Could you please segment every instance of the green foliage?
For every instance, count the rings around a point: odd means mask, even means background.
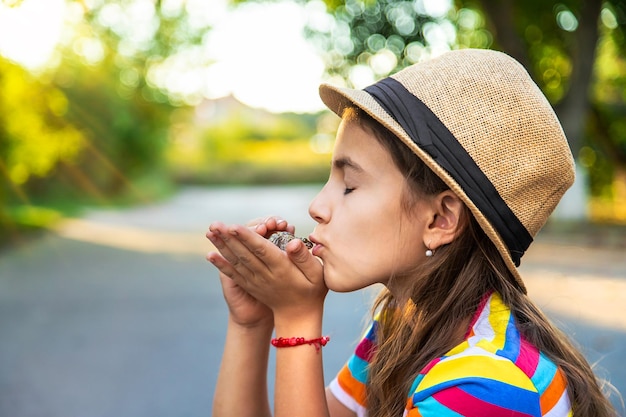
[[[477,9],[466,7],[461,7],[451,17],[456,27],[457,33],[456,40],[459,48],[472,48],[483,49],[490,48],[493,44],[493,35],[486,28],[486,23],[484,15]]]
[[[106,196],[118,194],[134,178],[150,173],[161,166],[162,153],[166,144],[170,106],[145,100],[140,94],[129,94],[121,95],[117,92],[119,83],[116,72],[106,65],[90,68],[72,66],[68,64],[55,76],[55,82],[62,84],[62,88],[69,100],[67,119],[80,127],[87,140],[80,158],[73,166],[65,166],[66,172],[79,173],[91,184],[91,188]]]
[[[315,146],[319,137],[315,137],[317,116],[288,114],[277,115],[247,108],[238,104],[218,103],[217,105],[227,105],[226,116],[207,123],[200,120],[181,119],[173,128],[175,138],[167,153],[169,165],[173,176],[180,182],[190,183],[213,184],[320,182],[326,180],[330,155],[330,139],[322,148]]]
[[[163,73],[163,69],[178,59],[186,67],[203,67],[209,63],[203,57],[201,45],[208,26],[187,8],[185,2],[150,2],[131,0],[104,1],[94,0],[87,9],[83,7],[84,1],[77,0],[70,2],[83,10],[83,18],[74,23],[75,39],[68,46],[68,50],[74,51],[88,64],[98,64],[103,60],[108,60],[107,66],[119,76],[118,94],[127,95],[139,92],[144,100],[181,105],[199,101],[199,92],[193,91],[187,95],[168,89],[163,80],[158,74]],[[100,55],[89,53],[95,46],[103,51]]]
[[[596,79],[592,94],[592,115],[588,129],[585,152],[581,152],[581,162],[590,170],[592,193],[607,199],[614,195],[613,181],[614,167],[626,167],[626,60],[621,52],[625,45],[619,43],[623,40],[623,35],[619,32],[613,32],[608,36],[604,36],[598,47],[598,55],[596,65]]]
[[[426,43],[423,30],[430,25],[437,25],[436,20],[417,9],[414,1],[398,0],[380,0],[376,1],[358,0],[347,0],[343,2],[329,2],[335,21],[334,27],[329,30],[320,30],[310,26],[306,29],[307,35],[325,57],[326,71],[331,75],[339,75],[350,85],[354,85],[351,75],[352,69],[358,65],[370,68],[377,78],[386,76],[405,66],[418,61],[421,57]]]
[[[38,181],[43,181],[54,175],[56,169],[60,164],[72,163],[78,159],[85,142],[85,137],[79,128],[66,119],[69,103],[68,99],[64,92],[56,86],[40,81],[20,67],[0,57],[0,138],[0,244],[18,235],[20,229],[37,227],[51,220],[50,212],[17,210],[16,206],[27,207],[31,204],[30,185]]]
[[[78,158],[84,144],[85,138],[81,131],[65,118],[69,103],[63,91],[55,86],[41,82],[20,67],[0,57],[0,137],[0,243],[18,234],[18,227],[36,227],[35,215],[25,216],[23,211],[18,212],[10,208],[17,204],[22,205],[30,203],[28,186],[34,181],[41,180],[52,175],[59,164],[70,163]],[[50,218],[49,213],[39,216],[42,222]]]
[[[31,177],[44,177],[52,171],[56,164],[62,161],[70,161],[76,158],[84,141],[82,133],[64,118],[68,109],[68,100],[63,91],[52,85],[45,84],[37,80],[20,67],[0,58],[0,132],[0,167],[4,175],[16,189],[23,186]]]
[[[8,61],[0,58],[0,201],[0,241],[26,227],[40,227],[55,219],[45,207],[53,205],[67,211],[68,202],[75,205],[84,202],[104,204],[131,199],[145,201],[155,193],[166,192],[167,188],[156,184],[166,182],[163,155],[167,145],[170,112],[177,106],[183,106],[198,97],[171,91],[159,83],[162,79],[152,74],[174,56],[191,51],[201,43],[206,27],[186,9],[184,2],[177,5],[123,0],[82,2],[68,0],[67,7],[73,20],[67,28],[57,55],[57,63],[35,75]]]

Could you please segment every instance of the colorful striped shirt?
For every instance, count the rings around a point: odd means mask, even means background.
[[[496,292],[485,297],[473,319],[465,340],[441,357],[433,360],[423,369],[413,383],[407,399],[404,417],[530,417],[563,417],[573,415],[566,388],[566,380],[561,370],[549,359],[521,336],[517,328],[513,315]],[[357,347],[355,352],[330,385],[330,390],[336,398],[360,417],[367,415],[365,396],[368,362],[376,348],[375,334],[378,322],[374,321]]]

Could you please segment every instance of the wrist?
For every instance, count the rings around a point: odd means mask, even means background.
[[[293,337],[316,338],[321,336],[322,330],[322,323],[323,313],[321,310],[317,312],[312,312],[306,315],[298,315],[288,314],[275,316],[275,326],[274,328],[276,337],[290,338]]]
[[[237,334],[248,337],[253,337],[257,336],[262,337],[270,337],[274,328],[274,322],[273,317],[259,321],[255,323],[247,324],[242,324],[234,320],[232,316],[229,316],[228,323],[228,329],[233,332]]]
[[[271,343],[275,348],[282,348],[299,346],[304,345],[310,345],[314,346],[317,352],[323,347],[330,341],[330,336],[321,336],[311,339],[307,339],[303,337],[298,337],[284,338],[280,337],[271,339]]]

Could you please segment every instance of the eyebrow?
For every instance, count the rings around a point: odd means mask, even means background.
[[[352,160],[351,158],[347,157],[340,157],[342,158],[338,158],[333,161],[333,166],[338,169],[343,169],[348,168],[353,170],[357,172],[362,172],[364,171],[362,167]]]

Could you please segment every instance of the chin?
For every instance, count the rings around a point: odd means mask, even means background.
[[[367,287],[372,284],[366,283],[360,283],[350,282],[345,279],[329,276],[326,273],[324,279],[326,287],[330,290],[334,292],[341,293],[346,293],[356,291]]]
[[[347,293],[352,292],[357,290],[358,289],[347,287],[330,287],[329,285],[328,289],[336,293]]]
[[[346,285],[346,283],[341,280],[337,280],[332,278],[332,276],[330,277],[325,273],[324,277],[324,281],[327,288],[332,291],[335,292],[342,293],[349,292],[355,290]]]

